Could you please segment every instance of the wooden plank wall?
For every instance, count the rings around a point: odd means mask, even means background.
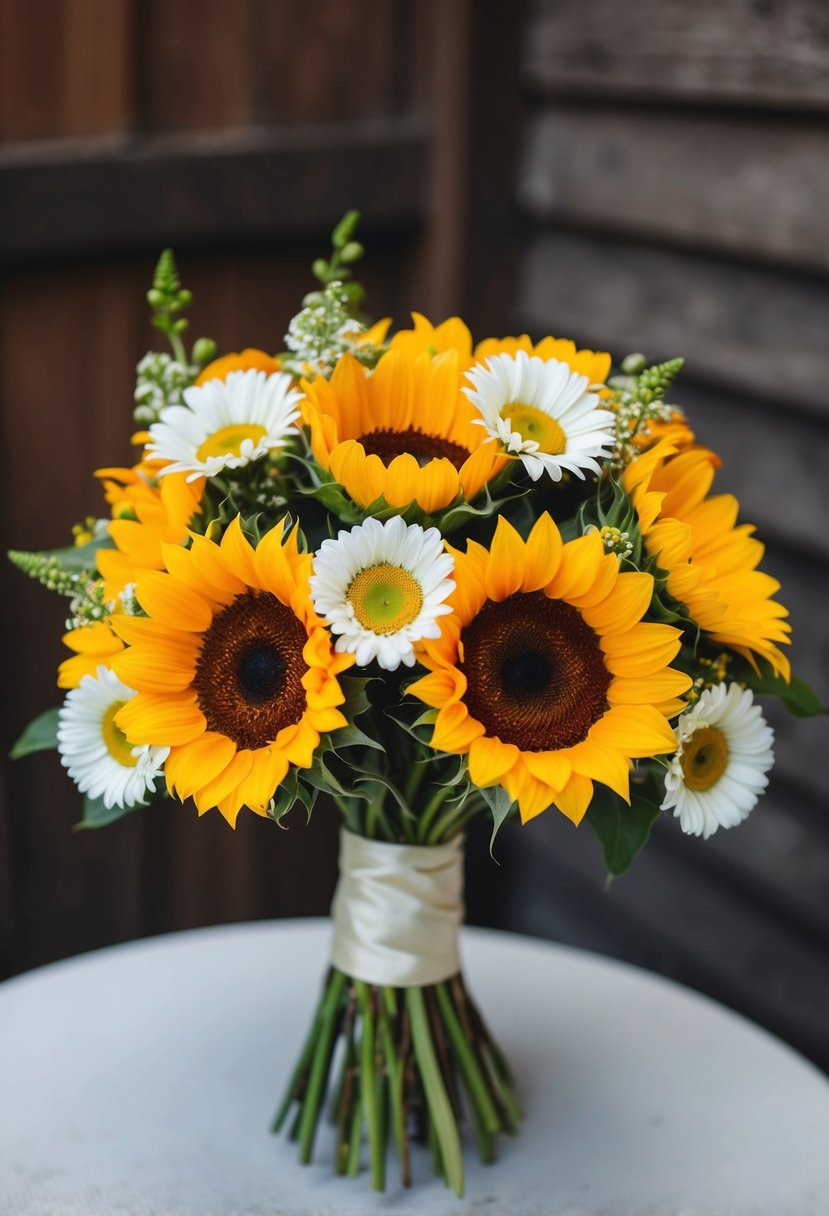
[[[395,0],[372,8],[330,0],[4,0],[0,7],[0,474],[4,490],[1,547],[40,548],[63,543],[70,523],[103,507],[90,471],[102,464],[129,463],[133,368],[157,335],[148,327],[143,296],[160,246],[175,243],[186,284],[194,290],[193,333],[210,333],[223,349],[280,348],[288,319],[310,286],[308,267],[346,207],[360,207],[371,255],[363,275],[377,314],[414,308],[443,315],[459,307],[468,180],[465,168],[470,7]],[[0,799],[0,976],[79,951],[145,934],[223,920],[327,911],[335,874],[335,819],[323,813],[288,841],[253,816],[243,816],[234,836],[218,818],[168,804],[134,815],[103,834],[73,832],[79,801],[54,756],[5,765],[5,800]],[[4,679],[2,754],[33,714],[60,700],[54,685],[64,605],[10,569],[3,571],[1,642]]]
[[[829,279],[829,9],[819,0],[759,4],[746,0],[641,0],[623,5],[607,0],[535,0],[524,46],[523,78],[527,103],[518,197],[523,223],[520,277],[513,322],[536,333],[563,333],[618,354],[641,349],[654,359],[682,353],[689,362],[674,397],[687,407],[700,437],[724,457],[720,485],[735,492],[768,545],[766,567],[781,579],[794,626],[793,662],[829,702],[829,533],[827,527],[829,460]],[[590,835],[548,815],[503,844],[500,923],[626,957],[700,988],[760,1021],[829,1068],[829,810],[823,761],[829,742],[826,719],[800,724],[774,711],[777,760],[771,789],[747,824],[705,843],[682,837],[671,821],[661,824],[633,872],[604,893],[599,853]]]

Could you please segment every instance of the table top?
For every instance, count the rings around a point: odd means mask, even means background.
[[[467,929],[461,938],[466,981],[514,1065],[526,1116],[518,1137],[502,1140],[497,1165],[479,1165],[470,1136],[466,1144],[466,1199],[458,1202],[432,1174],[427,1152],[415,1152],[413,1190],[401,1191],[390,1163],[386,1195],[373,1195],[367,1171],[354,1180],[334,1177],[330,1167],[333,1132],[321,1127],[315,1164],[300,1167],[294,1144],[268,1134],[268,1124],[310,1016],[326,961],[330,930],[325,921],[280,921],[183,933],[104,950],[27,974],[0,986],[0,1212],[8,1216],[457,1216],[465,1210],[513,1216],[814,1216],[829,1211],[829,1082],[808,1063],[762,1030],[706,999],[638,969],[567,948],[503,934]]]

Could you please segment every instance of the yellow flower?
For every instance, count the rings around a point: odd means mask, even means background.
[[[776,674],[790,679],[790,663],[778,646],[789,643],[788,610],[772,598],[781,584],[758,569],[765,547],[753,537],[754,526],[736,523],[740,503],[730,494],[708,497],[719,459],[708,449],[693,447],[680,451],[664,440],[627,466],[623,481],[636,506],[641,531],[647,551],[667,574],[667,588],[672,597],[686,606],[689,615],[714,643],[734,649],[756,667],[755,655],[767,660]]]
[[[466,324],[458,317],[451,317],[435,327],[425,316],[417,312],[411,312],[413,326],[412,330],[401,330],[394,334],[388,348],[411,358],[422,352],[433,356],[452,351],[457,353],[460,369],[464,370],[474,362],[472,334]]]
[[[123,642],[113,631],[108,621],[100,621],[92,624],[81,626],[64,634],[62,641],[74,654],[60,664],[58,670],[58,687],[65,689],[77,688],[85,675],[95,676],[99,667],[103,664],[110,668],[113,657],[125,648]]]
[[[116,549],[99,549],[96,559],[99,572],[105,580],[107,598],[113,601],[128,583],[135,582],[141,570],[163,570],[162,544],[184,544],[188,527],[200,508],[204,479],[187,482],[187,474],[170,474],[156,483],[153,477],[159,467],[143,461],[132,469],[109,468],[98,470],[96,474],[102,480],[107,501],[111,503],[114,517],[108,528]]]
[[[472,335],[465,323],[459,317],[451,317],[436,327],[419,313],[412,313],[413,329],[397,331],[390,343],[390,349],[403,352],[410,356],[423,352],[433,355],[452,350],[457,352],[460,367],[463,371],[493,355],[500,354],[514,355],[521,351],[546,361],[554,359],[567,364],[574,372],[587,376],[589,386],[604,385],[611,370],[611,356],[606,352],[596,352],[585,349],[580,351],[570,339],[547,337],[535,344],[526,333],[516,337],[486,338],[473,347]]]
[[[431,743],[439,751],[468,755],[471,780],[481,788],[500,783],[518,803],[523,822],[554,805],[576,824],[582,819],[593,795],[593,781],[601,781],[629,801],[630,760],[675,751],[677,741],[666,719],[684,707],[680,698],[690,685],[690,677],[668,666],[680,647],[680,632],[672,627],[641,621],[651,602],[653,579],[645,573],[620,573],[617,557],[605,553],[600,536],[594,532],[564,544],[555,523],[544,513],[525,540],[501,517],[490,550],[470,540],[466,554],[454,550],[456,590],[450,600],[454,614],[443,618],[441,638],[422,644],[417,658],[430,671],[408,690],[438,711]]]
[[[128,647],[111,664],[120,679],[139,693],[118,712],[116,723],[132,743],[171,747],[165,770],[169,792],[184,800],[192,795],[200,814],[215,806],[233,827],[243,805],[265,816],[270,799],[292,765],[309,768],[321,734],[347,724],[338,707],[345,700],[336,676],[354,662],[353,655],[334,655],[329,635],[312,607],[308,584],[311,556],[298,553],[295,530],[283,543],[284,520],[252,548],[242,533],[238,517],[228,527],[219,545],[199,536],[192,537],[192,547],[162,546],[167,572],[146,571],[139,577],[135,595],[148,617],[118,616],[112,624]]]
[[[280,360],[269,355],[265,352],[255,348],[247,348],[238,353],[234,352],[221,356],[205,366],[194,381],[198,387],[212,379],[225,380],[230,372],[238,370],[260,370],[269,375],[276,373],[281,367]]]
[[[359,506],[366,507],[381,497],[391,506],[402,508],[415,500],[426,513],[442,510],[462,494],[471,501],[507,463],[472,420],[478,413],[461,391],[457,356],[452,352],[433,360],[428,354],[408,355],[397,350],[384,355],[371,375],[349,354],[340,359],[329,381],[320,377],[303,385],[307,394],[302,410],[310,428],[312,452]]]

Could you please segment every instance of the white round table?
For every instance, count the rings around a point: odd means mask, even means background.
[[[0,1211],[5,1216],[378,1216],[480,1213],[498,1216],[813,1216],[829,1212],[829,1083],[813,1067],[760,1029],[689,991],[639,970],[570,949],[497,933],[466,930],[461,944],[468,983],[515,1067],[526,1116],[519,1137],[502,1140],[497,1165],[481,1167],[468,1141],[466,1199],[458,1202],[433,1175],[427,1151],[415,1151],[413,1190],[401,1191],[390,1160],[385,1196],[372,1193],[367,1171],[354,1181],[332,1175],[332,1133],[322,1129],[313,1166],[299,1166],[295,1144],[268,1134],[268,1124],[306,1027],[326,960],[329,932],[326,921],[282,921],[178,934],[105,950],[21,976],[0,986]]]

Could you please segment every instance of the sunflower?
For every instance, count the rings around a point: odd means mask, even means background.
[[[778,646],[789,643],[788,610],[773,598],[781,584],[758,569],[765,547],[753,537],[754,526],[736,523],[740,504],[731,494],[708,497],[719,459],[707,449],[693,446],[677,453],[675,446],[663,441],[627,466],[623,482],[635,503],[646,550],[667,576],[667,589],[715,644],[729,647],[756,666],[756,655],[768,662],[777,675],[790,679],[790,663]]]
[[[368,375],[356,359],[346,354],[339,361],[329,381],[321,378],[303,384],[307,395],[303,410],[310,429],[312,450],[318,462],[331,473],[358,505],[365,508],[382,497],[389,506],[403,508],[415,500],[426,513],[440,511],[462,494],[471,501],[508,461],[486,443],[480,428],[473,425],[476,410],[462,393],[457,357],[452,351],[433,360],[428,354],[409,355],[392,350],[381,358],[374,372]]]
[[[184,473],[170,474],[157,482],[159,464],[143,460],[131,469],[112,468],[98,469],[95,475],[102,480],[106,498],[111,504],[114,517],[109,526],[109,533],[116,547],[112,549],[100,548],[96,554],[96,565],[106,584],[107,599],[115,600],[125,586],[135,581],[141,571],[163,569],[162,544],[184,544],[188,528],[201,507],[204,479],[189,481]]]
[[[474,347],[470,330],[460,318],[452,317],[435,327],[423,314],[412,312],[413,329],[398,331],[391,340],[389,349],[401,351],[409,356],[424,352],[434,355],[452,350],[456,351],[462,371],[495,355],[504,354],[514,356],[520,352],[545,361],[553,359],[568,365],[573,372],[585,376],[590,387],[601,390],[603,396],[609,394],[603,387],[611,371],[611,357],[609,353],[578,348],[572,340],[547,336],[534,344],[528,335],[498,338],[492,337],[484,339]]]
[[[108,619],[73,629],[63,635],[62,643],[73,652],[72,656],[62,661],[58,668],[58,687],[65,689],[77,688],[85,676],[95,676],[100,666],[109,667],[114,656],[124,649],[124,645],[120,638],[115,635]]]
[[[309,768],[321,734],[347,724],[338,707],[345,699],[336,677],[354,662],[352,655],[333,654],[330,637],[312,608],[308,584],[311,556],[298,553],[295,530],[283,541],[284,521],[268,532],[255,549],[245,540],[238,517],[227,528],[220,544],[193,535],[191,547],[163,546],[167,572],[147,572],[139,577],[135,594],[148,617],[116,617],[112,624],[128,646],[111,663],[120,680],[139,693],[117,713],[116,722],[133,744],[167,745],[171,750],[165,768],[168,789],[182,800],[193,796],[200,814],[216,806],[232,826],[244,804],[262,815],[290,766]]]
[[[544,513],[525,540],[501,517],[490,550],[470,541],[466,553],[454,552],[456,589],[450,600],[454,614],[443,618],[441,638],[421,645],[417,658],[430,671],[408,690],[437,711],[431,746],[441,751],[468,755],[470,778],[480,788],[500,783],[517,803],[524,822],[553,804],[576,824],[582,819],[593,795],[593,781],[601,781],[629,801],[630,760],[674,751],[677,743],[666,718],[680,711],[685,703],[678,699],[691,683],[690,677],[667,666],[679,650],[680,632],[672,627],[641,621],[651,602],[653,580],[647,573],[620,573],[617,557],[605,553],[600,536],[594,532],[564,544],[555,523]]]

